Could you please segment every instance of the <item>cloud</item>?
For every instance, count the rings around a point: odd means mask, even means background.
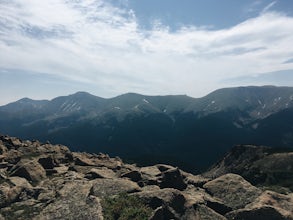
[[[151,94],[188,94],[192,96],[200,96],[223,85],[219,83],[224,79],[244,75],[281,70],[283,61],[292,56],[293,32],[293,18],[276,12],[267,12],[273,4],[257,17],[249,19],[229,29],[213,30],[195,26],[182,27],[175,31],[170,31],[168,27],[158,22],[150,29],[142,29],[138,24],[135,12],[125,7],[116,7],[105,0],[77,0],[73,1],[57,0],[40,1],[36,0],[12,0],[0,2],[0,69],[15,69],[53,76],[65,80],[71,80],[84,83],[97,88],[100,96],[110,96],[130,91]],[[287,68],[293,68],[293,64],[287,64]]]
[[[292,58],[290,59],[289,59],[283,62],[283,64],[288,64],[293,63],[293,58]]]
[[[282,71],[277,71],[266,73],[257,74],[249,76],[242,76],[234,78],[226,79],[225,78],[225,83],[231,85],[229,86],[252,85],[267,85],[288,86],[293,86],[293,70],[280,70]],[[241,82],[241,84],[238,83]]]
[[[261,13],[265,13],[269,11],[277,2],[278,1],[274,1],[272,2],[265,7],[263,9]]]

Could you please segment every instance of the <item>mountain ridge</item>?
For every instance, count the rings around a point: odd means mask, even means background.
[[[256,86],[248,86],[246,87],[236,87],[219,89],[212,92],[207,95],[200,98],[195,98],[184,95],[176,95],[154,96],[145,95],[134,93],[127,93],[111,98],[102,98],[86,92],[79,92],[66,96],[57,97],[51,100],[30,100],[30,103],[35,102],[35,103],[39,102],[47,105],[46,108],[50,108],[48,103],[56,104],[60,104],[59,108],[63,107],[63,110],[72,110],[69,105],[70,103],[65,104],[66,101],[72,101],[70,105],[78,104],[73,101],[80,101],[83,99],[89,100],[92,102],[96,102],[97,106],[94,105],[91,107],[100,108],[102,103],[104,107],[121,108],[120,106],[115,106],[115,102],[117,105],[121,104],[126,105],[128,109],[131,108],[127,105],[132,104],[134,107],[141,102],[147,104],[151,104],[147,99],[153,100],[156,106],[157,104],[157,99],[165,100],[172,99],[184,100],[186,102],[180,103],[183,107],[185,112],[193,111],[196,112],[206,111],[208,110],[212,112],[218,111],[224,109],[231,108],[233,105],[241,109],[245,108],[249,105],[260,105],[258,109],[260,112],[252,112],[253,117],[258,117],[263,109],[270,107],[270,110],[275,105],[279,107],[283,106],[283,108],[292,106],[293,94],[292,87],[287,87],[265,86],[260,87]],[[17,101],[0,107],[0,109],[4,109],[10,106],[23,103],[24,98]],[[273,100],[266,100],[269,98],[274,97]],[[79,106],[72,109],[79,110]],[[90,103],[79,103],[84,105]],[[271,101],[269,105],[267,101]],[[282,97],[283,94],[287,97]],[[215,102],[218,100],[219,104]],[[263,117],[267,116],[265,113]]]
[[[27,139],[38,139],[42,141],[48,140],[53,143],[60,143],[71,146],[75,150],[94,152],[101,151],[135,161],[139,158],[145,158],[145,163],[160,162],[187,163],[184,168],[188,170],[201,170],[223,155],[228,149],[237,144],[245,144],[266,145],[280,147],[293,147],[293,130],[292,126],[293,116],[293,87],[276,87],[270,86],[258,87],[253,86],[221,89],[197,99],[183,95],[157,96],[148,96],[132,93],[128,93],[112,98],[106,99],[82,92],[67,96],[58,97],[50,101],[42,103],[43,108],[35,108],[31,105],[24,111],[18,106],[19,102],[7,106],[0,107],[0,132]]]

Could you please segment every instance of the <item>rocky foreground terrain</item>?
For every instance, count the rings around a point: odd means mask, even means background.
[[[272,152],[265,148],[259,148],[251,146],[237,146],[221,161],[203,175],[193,175],[171,166],[161,164],[145,167],[138,167],[133,164],[126,164],[119,158],[111,158],[104,154],[94,154],[71,152],[66,146],[58,145],[44,144],[37,141],[23,141],[19,139],[6,136],[0,136],[0,219],[110,219],[150,219],[154,220],[173,219],[209,219],[213,220],[222,219],[261,219],[286,220],[293,219],[293,194],[288,183],[292,182],[293,154],[288,152]],[[273,191],[264,186],[272,183],[284,190]],[[238,174],[246,174],[242,176],[259,186],[254,186]],[[281,181],[277,181],[280,175]],[[273,171],[278,172],[275,176]]]

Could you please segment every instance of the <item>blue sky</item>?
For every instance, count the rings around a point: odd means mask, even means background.
[[[86,91],[102,97],[111,97],[128,92],[135,92],[150,95],[185,94],[195,97],[200,97],[218,88],[234,86],[271,84],[293,86],[293,12],[293,0],[248,0],[244,1],[228,0],[79,0],[72,1],[58,0],[41,1],[37,0],[0,0],[0,105],[25,97],[36,99],[47,99],[80,91]]]
[[[279,1],[265,0],[261,1],[253,0],[223,0],[219,1],[215,0],[158,0],[129,0],[127,5],[135,11],[140,24],[144,27],[151,28],[153,20],[159,20],[164,24],[168,25],[173,31],[179,28],[183,25],[192,25],[209,27],[213,29],[217,29],[228,28],[238,24],[252,17],[256,17],[265,10],[271,9],[293,16],[293,3],[289,0]],[[265,8],[270,7],[272,8]]]

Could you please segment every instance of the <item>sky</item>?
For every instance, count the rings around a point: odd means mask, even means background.
[[[101,97],[109,98],[128,92],[133,92],[148,95],[184,94],[194,97],[201,97],[218,88],[251,85],[266,85],[293,86],[293,0],[245,0],[241,1],[229,0],[66,0],[0,0],[0,106],[24,97],[35,99],[51,99],[57,96],[70,94],[80,91],[85,91]]]

